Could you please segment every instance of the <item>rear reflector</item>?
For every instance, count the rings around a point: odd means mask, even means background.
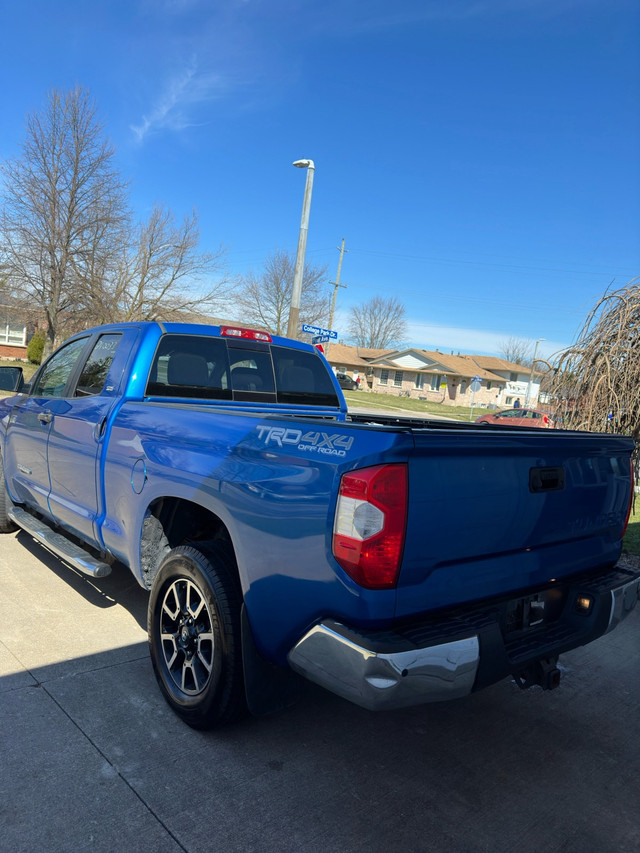
[[[333,531],[333,554],[344,570],[361,586],[372,589],[393,588],[397,583],[403,552],[406,526],[407,504],[407,467],[403,464],[390,464],[361,469],[342,475]]]

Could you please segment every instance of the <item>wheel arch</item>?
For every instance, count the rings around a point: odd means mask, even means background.
[[[216,541],[221,541],[226,543],[232,557],[238,581],[240,582],[235,550],[229,529],[222,519],[210,509],[181,497],[166,496],[156,498],[147,508],[143,520],[140,541],[140,570],[144,586],[150,589],[164,556],[172,549],[181,545],[203,545]]]

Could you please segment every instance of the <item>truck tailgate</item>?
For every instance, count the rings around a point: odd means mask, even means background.
[[[413,430],[415,447],[409,462],[409,511],[404,556],[398,587],[397,613],[400,617],[544,585],[565,576],[616,563],[620,553],[622,534],[629,507],[631,489],[630,458],[635,443],[621,436],[563,431],[522,430],[511,428],[499,430]]]

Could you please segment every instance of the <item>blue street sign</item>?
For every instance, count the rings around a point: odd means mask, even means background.
[[[330,340],[329,336],[325,335],[315,335],[312,339],[312,344],[325,343],[329,341]]]
[[[302,331],[310,334],[315,335],[325,336],[329,339],[337,339],[338,335],[337,331],[333,331],[319,327],[313,326],[306,324],[302,324]]]

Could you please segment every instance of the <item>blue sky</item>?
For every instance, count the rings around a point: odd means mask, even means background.
[[[572,342],[587,313],[607,287],[625,285],[640,272],[640,7],[635,0],[297,0],[27,0],[4,2],[0,14],[0,160],[17,154],[27,112],[41,108],[49,89],[87,86],[96,100],[123,173],[131,182],[133,206],[142,218],[160,200],[180,217],[195,207],[200,215],[203,248],[225,247],[231,273],[255,271],[274,249],[296,250],[306,171],[292,168],[293,160],[310,157],[316,164],[306,260],[328,266],[328,279],[335,279],[342,236],[346,242],[335,326],[343,336],[347,310],[375,295],[393,295],[405,305],[409,322],[407,342],[431,349],[496,353],[507,338],[546,339],[538,351],[545,356]]]

